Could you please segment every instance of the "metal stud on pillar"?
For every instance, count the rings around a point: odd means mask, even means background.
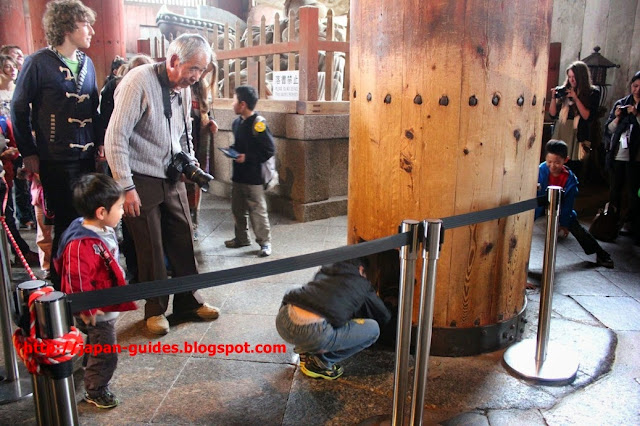
[[[48,389],[50,409],[52,416],[53,425],[79,425],[75,396],[75,392],[73,376],[73,365],[71,359],[69,361],[54,365],[41,365],[41,369],[44,369]],[[35,302],[39,336],[44,339],[60,338],[70,331],[71,319],[67,307],[66,295],[62,292],[54,291],[37,298]]]
[[[3,238],[0,244],[0,266],[1,270],[0,277],[0,325],[1,329],[5,368],[1,374],[0,383],[0,404],[16,401],[31,394],[32,388],[27,374],[23,373],[20,377],[19,365],[17,355],[14,349],[12,341],[11,313],[10,290],[11,283],[6,260],[9,253],[4,242],[6,238],[4,230],[0,230]]]
[[[513,345],[506,350],[503,357],[505,363],[512,371],[526,379],[530,379],[543,384],[564,384],[571,383],[576,377],[578,366],[578,360],[574,352],[565,347],[549,341],[550,321],[554,280],[557,236],[562,187],[556,186],[548,186],[548,193],[547,224],[544,255],[543,272],[541,287],[540,304],[537,339],[528,339]]]

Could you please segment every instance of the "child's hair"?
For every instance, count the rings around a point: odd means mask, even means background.
[[[74,187],[73,194],[73,203],[75,208],[80,215],[87,219],[94,219],[97,208],[104,207],[109,211],[117,201],[124,195],[124,191],[120,185],[112,178],[107,175],[98,173],[90,173],[79,178]]]
[[[111,65],[111,72],[113,75],[113,72],[118,70],[121,66],[127,63],[126,59],[123,58],[119,56],[116,56],[112,62]]]
[[[555,139],[552,139],[547,142],[545,149],[546,153],[554,154],[562,157],[563,158],[568,158],[568,147],[564,141]]]
[[[366,257],[359,257],[355,258],[343,261],[342,262],[346,264],[351,264],[356,266],[357,267],[363,266],[366,269],[370,267],[370,263],[368,258]]]
[[[238,102],[245,102],[249,110],[253,111],[259,99],[257,91],[254,87],[246,85],[238,86],[235,90],[235,92]]]

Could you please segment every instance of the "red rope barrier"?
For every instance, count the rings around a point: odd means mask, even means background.
[[[28,370],[32,374],[40,374],[40,364],[46,364],[50,365],[63,363],[68,361],[81,352],[83,340],[77,328],[73,326],[70,327],[70,332],[58,338],[50,339],[44,339],[36,337],[36,323],[35,300],[41,296],[54,291],[53,287],[47,286],[31,293],[28,301],[29,315],[29,335],[25,336],[22,329],[18,329],[14,332],[13,341],[17,354],[25,364]]]
[[[6,217],[4,216],[0,216],[0,220],[9,239],[18,257],[21,261],[24,266],[26,271],[32,280],[37,280],[37,278],[33,272],[30,267],[13,236],[6,222]]]

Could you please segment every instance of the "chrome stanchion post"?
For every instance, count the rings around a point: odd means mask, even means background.
[[[411,243],[400,248],[400,272],[396,350],[392,420],[392,425],[403,425],[404,419],[404,410],[409,379],[408,374],[408,367],[410,351],[412,318],[412,311],[416,261],[420,242],[419,228],[420,222],[412,220],[404,220],[400,227],[400,232],[411,232]]]
[[[554,281],[555,266],[557,249],[557,239],[562,186],[549,186],[547,194],[548,198],[546,236],[545,242],[543,266],[540,300],[536,352],[535,359],[539,370],[546,358],[549,335],[549,330]]]
[[[537,340],[530,339],[517,343],[508,348],[503,357],[506,365],[512,370],[527,379],[533,379],[540,382],[557,384],[564,383],[571,383],[575,378],[579,364],[576,355],[570,350],[549,342],[549,335],[554,279],[556,254],[557,236],[562,187],[556,186],[548,186],[548,194],[547,221],[540,303]]]
[[[73,364],[70,360],[59,364],[51,365],[41,365],[41,369],[45,370],[46,381],[48,386],[49,404],[53,425],[79,425],[75,397],[75,392],[73,376]],[[70,331],[71,319],[67,307],[66,296],[63,292],[53,291],[36,299],[35,303],[38,327],[40,337],[44,339],[53,339],[62,337]]]
[[[25,281],[16,287],[16,302],[18,325],[22,330],[24,335],[28,336],[30,332],[30,324],[28,304],[30,295],[34,292],[48,286],[47,282],[39,280]],[[52,424],[52,416],[49,406],[49,398],[45,376],[35,374],[31,374],[31,383],[33,391],[37,425],[48,425]]]
[[[16,401],[32,393],[28,378],[24,379],[20,378],[18,358],[13,346],[12,337],[10,292],[11,282],[8,265],[6,261],[8,258],[8,251],[5,243],[6,236],[3,228],[0,232],[2,235],[2,242],[0,242],[1,271],[0,276],[0,323],[2,338],[5,368],[3,379],[0,380],[0,403],[4,403]]]
[[[423,261],[421,283],[421,296],[418,321],[414,381],[410,425],[423,425],[423,411],[428,371],[428,362],[431,344],[437,265],[439,255],[442,220],[429,220],[423,222],[424,232],[424,243],[422,251]]]

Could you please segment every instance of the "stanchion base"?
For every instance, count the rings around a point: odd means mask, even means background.
[[[391,416],[390,414],[388,415],[379,415],[368,418],[359,423],[359,426],[387,426],[391,425]]]
[[[579,363],[574,352],[563,346],[550,342],[547,346],[547,355],[545,360],[539,367],[535,359],[537,342],[533,339],[528,339],[513,345],[504,352],[503,359],[506,365],[510,370],[526,379],[535,381],[544,384],[562,385],[571,383],[576,377]]]
[[[14,402],[31,395],[33,391],[32,389],[31,376],[28,374],[20,371],[20,376],[18,380],[14,381],[8,381],[6,380],[0,381],[0,405]],[[3,368],[0,373],[3,377],[7,377]]]

